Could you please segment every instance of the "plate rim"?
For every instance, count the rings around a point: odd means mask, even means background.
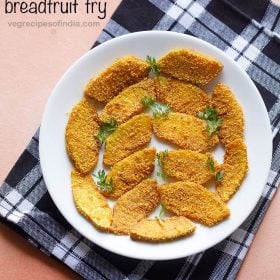
[[[120,250],[113,250],[109,247],[96,240],[93,241],[89,236],[83,233],[77,228],[74,225],[71,220],[66,217],[61,209],[59,204],[56,199],[54,193],[48,185],[48,176],[46,176],[46,171],[43,153],[43,145],[44,141],[43,137],[45,125],[47,118],[47,112],[51,102],[60,84],[77,65],[93,52],[102,48],[106,45],[114,44],[114,42],[122,40],[123,38],[154,34],[162,34],[178,36],[193,40],[203,44],[217,52],[232,62],[244,76],[251,87],[253,87],[258,94],[253,98],[258,98],[264,112],[266,127],[269,128],[269,136],[267,135],[270,139],[268,148],[270,153],[267,157],[269,157],[269,164],[266,168],[266,174],[262,189],[260,189],[253,207],[252,208],[243,219],[238,222],[236,227],[225,236],[217,241],[213,244],[205,247],[196,251],[191,254],[185,254],[183,250],[175,256],[167,257],[162,256],[146,258],[144,260],[170,260],[177,259],[199,253],[214,246],[232,234],[245,221],[255,208],[265,187],[271,166],[273,149],[272,148],[272,140],[271,125],[266,107],[259,91],[254,83],[244,69],[240,65],[224,52],[215,46],[199,38],[189,35],[171,31],[141,31],[122,35],[107,41],[95,47],[84,54],[71,65],[63,74],[56,84],[49,97],[45,106],[40,128],[39,141],[39,154],[41,169],[46,186],[51,198],[61,214],[73,228],[77,230],[80,234],[95,244],[113,253],[127,257],[137,259],[144,259],[128,252],[124,252]]]

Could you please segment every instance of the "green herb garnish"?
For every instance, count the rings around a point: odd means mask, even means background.
[[[160,74],[160,68],[158,64],[157,63],[155,58],[148,55],[147,54],[146,61],[150,66],[150,74],[154,75],[155,76],[159,76]]]
[[[215,168],[213,159],[210,157],[207,159],[207,161],[206,165],[209,170],[213,173],[215,172]]]
[[[222,170],[218,172],[216,172],[214,177],[216,182],[221,182],[222,181],[224,177],[224,173],[226,173]]]
[[[97,183],[98,189],[102,192],[110,192],[114,190],[113,181],[112,177],[108,182],[107,177],[108,177],[103,169],[102,169],[98,171],[97,175],[94,174],[94,177],[98,179]]]
[[[164,215],[165,217],[166,208],[163,203],[160,204],[159,215],[155,217],[156,221],[157,219],[159,223],[162,223],[163,219]]]
[[[207,127],[208,134],[210,135],[210,136],[218,131],[222,123],[222,119],[218,117],[218,115],[216,109],[211,107],[207,107],[204,111],[205,112],[199,112],[197,115],[200,119],[205,120]]]
[[[101,143],[101,145],[105,143],[107,137],[113,132],[117,129],[118,125],[117,126],[117,121],[115,119],[111,118],[108,122],[102,124],[99,129],[97,134],[96,137]]]
[[[157,172],[157,176],[163,178],[161,179],[166,180],[168,175],[165,171],[164,173],[164,167],[166,164],[168,160],[168,150],[164,150],[163,152],[159,153],[156,154],[157,159],[157,163],[160,169],[161,170]]]
[[[169,106],[165,104],[161,104],[157,102],[153,99],[149,97],[144,97],[141,99],[141,103],[146,107],[152,110],[153,116],[156,118],[163,117],[167,117],[170,112],[170,108]]]
[[[96,138],[100,141],[101,145],[104,143],[105,143],[107,137],[105,133],[102,129],[101,127],[100,127],[96,136]]]
[[[207,167],[213,174],[216,182],[220,182],[222,181],[224,177],[224,173],[226,173],[222,170],[221,170],[217,172],[215,170],[214,160],[210,157],[207,160],[206,165]]]

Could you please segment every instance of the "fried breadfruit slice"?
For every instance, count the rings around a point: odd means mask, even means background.
[[[194,150],[201,151],[208,151],[215,146],[218,142],[218,138],[216,134],[209,136],[207,130],[205,122],[193,116],[181,113],[169,113],[167,117],[154,118],[153,123],[153,130],[156,136],[162,139],[170,142],[184,149]]]
[[[72,179],[72,191],[75,204],[78,211],[94,225],[99,229],[103,230],[108,231],[112,220],[112,211],[108,204],[106,199],[100,194],[94,181],[90,175],[83,175],[76,171],[73,171],[71,175]]]
[[[103,195],[112,199],[117,199],[126,192],[130,190],[146,178],[149,174],[153,172],[156,153],[156,148],[147,148],[136,152],[115,164],[112,168],[108,175],[108,180],[112,179],[114,188],[112,192],[103,193],[105,194]]]
[[[162,203],[165,205],[166,209],[175,214],[179,216],[183,216],[207,226],[212,226],[220,222],[230,216],[230,211],[225,203],[220,199],[218,195],[209,191],[201,185],[194,183],[186,181],[182,181],[180,182],[172,183],[160,186],[158,189]]]
[[[103,160],[104,164],[111,166],[133,153],[139,150],[151,141],[152,132],[151,123],[151,117],[146,114],[143,114],[135,116],[125,123],[121,125],[107,138]]]
[[[243,140],[239,138],[240,139],[236,139],[227,145],[225,149],[224,163],[247,170],[248,168],[247,153],[247,149],[245,144]]]
[[[134,226],[129,236],[134,240],[155,242],[159,242],[168,241],[176,239],[190,235],[194,232],[196,228],[194,224],[190,220],[185,217],[179,216],[176,216],[159,221],[155,219],[151,220],[152,219],[146,219],[141,221]]]
[[[99,124],[98,116],[96,110],[94,106],[91,102],[84,98],[78,104],[74,106],[70,115],[66,128],[66,132],[65,137],[67,152],[75,167],[80,173],[87,174],[96,166],[98,158],[99,142],[95,139],[94,135],[98,132]]]
[[[162,166],[164,173],[171,177],[181,181],[188,181],[200,184],[204,184],[213,178],[213,173],[207,165],[209,159],[213,160],[214,164],[214,168],[218,165],[211,154],[212,153],[200,153],[196,151],[186,150],[173,150],[168,152],[167,158],[164,162]]]
[[[173,111],[177,112],[184,113],[196,116],[198,112],[203,111],[211,104],[211,100],[207,93],[198,87],[189,83],[183,82],[176,79],[163,77],[159,77],[155,83],[156,89],[156,96],[159,101],[163,103],[168,104]]]
[[[216,186],[217,192],[223,201],[227,202],[236,192],[240,187],[242,182],[246,175],[248,171],[248,166],[247,151],[246,146],[242,139],[237,139],[227,145],[225,152],[224,163],[221,165],[220,170],[223,170],[224,174],[223,180],[219,182],[216,182]]]
[[[113,217],[111,226],[110,231],[119,234],[129,234],[132,228],[136,223],[145,218],[155,209],[159,202],[159,195],[157,191],[157,182],[152,179],[146,179],[134,188],[126,193],[118,199],[114,207],[113,212]]]
[[[217,109],[218,114],[222,119],[222,124],[219,131],[219,137],[222,144],[226,145],[231,142],[237,138],[243,138],[244,132],[244,115],[241,107],[235,98],[233,93],[230,88],[223,84],[219,84],[214,88],[212,98],[213,102],[213,106]]]
[[[206,85],[210,82],[222,71],[223,67],[222,63],[214,58],[198,52],[193,50],[185,49],[177,49],[171,51],[161,58],[158,62],[161,72],[162,73],[166,74],[178,79],[202,86]]]
[[[148,76],[149,70],[149,66],[144,60],[137,58],[133,56],[127,56],[118,59],[110,66],[103,71],[98,76],[91,79],[86,86],[84,91],[85,95],[93,98],[100,102],[106,103],[121,92],[124,89],[131,85],[140,81]]]
[[[111,119],[115,119],[119,125],[125,122],[132,117],[137,114],[143,112],[145,108],[141,101],[143,97],[155,98],[152,89],[154,83],[152,79],[146,79],[125,89],[118,95],[108,102],[104,108],[100,116],[100,120],[105,123]]]

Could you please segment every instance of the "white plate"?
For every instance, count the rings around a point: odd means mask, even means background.
[[[236,63],[220,50],[206,42],[196,38],[178,33],[159,31],[146,31],[122,36],[102,44],[84,55],[65,73],[56,86],[47,103],[42,121],[40,133],[40,157],[43,174],[49,192],[55,204],[69,223],[84,236],[93,242],[108,250],[125,256],[142,259],[161,260],[180,258],[200,252],[215,245],[233,232],[247,217],[253,209],[259,199],[265,185],[271,161],[272,147],[270,124],[265,106],[257,89],[246,73]],[[211,228],[198,225],[196,232],[190,237],[167,243],[152,244],[133,241],[127,236],[120,236],[99,232],[85,219],[77,212],[72,199],[70,175],[72,167],[67,155],[64,141],[65,129],[68,118],[67,112],[71,110],[72,106],[82,98],[84,86],[93,75],[95,75],[108,66],[117,58],[126,55],[133,55],[144,58],[148,54],[158,58],[172,49],[182,47],[194,49],[210,55],[221,61],[224,66],[223,73],[213,82],[212,86],[217,82],[222,82],[230,86],[244,111],[245,117],[245,140],[248,148],[249,172],[240,189],[228,204],[232,213],[229,219]],[[160,150],[164,149],[161,143],[155,143],[154,139],[152,143]],[[221,159],[222,153],[219,147],[215,154]],[[102,165],[100,160],[97,169]]]

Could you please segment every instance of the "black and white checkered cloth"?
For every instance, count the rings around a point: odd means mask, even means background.
[[[235,0],[199,0],[195,1],[189,0],[124,0],[119,7],[99,37],[97,44],[118,36],[132,32],[144,30],[168,30],[193,35],[211,43],[221,49],[231,57],[248,73],[255,83],[261,94],[268,110],[273,132],[273,159],[268,181],[261,198],[251,215],[232,235],[215,246],[201,253],[182,259],[161,262],[129,259],[109,252],[88,241],[77,232],[66,222],[53,203],[48,193],[41,173],[38,149],[38,131],[9,174],[0,190],[0,219],[22,235],[45,253],[60,260],[83,277],[87,279],[125,279],[129,280],[146,279],[234,279],[245,256],[275,192],[279,184],[280,154],[279,134],[280,120],[280,8],[268,1],[260,0],[253,1]]]

